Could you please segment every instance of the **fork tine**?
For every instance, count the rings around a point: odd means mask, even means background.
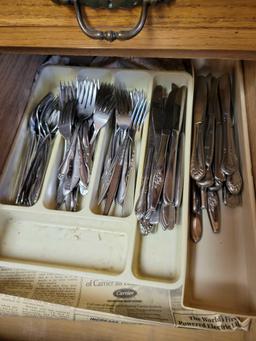
[[[131,123],[133,127],[135,125],[138,118],[140,105],[141,105],[140,101],[136,101],[134,105],[134,107],[131,114],[131,121],[133,123]]]
[[[87,79],[83,81],[84,95],[83,99],[81,103],[81,105],[85,108],[87,103],[88,93],[89,91],[88,86],[88,82],[89,82]]]
[[[93,85],[92,81],[89,81],[88,88],[88,95],[86,101],[86,106],[90,105],[91,104],[91,100],[93,92]]]
[[[147,106],[147,101],[145,96],[143,92],[139,91],[141,92],[137,92],[137,94],[134,94],[134,97],[137,97],[137,102],[136,102],[132,117],[132,127],[137,130],[138,129],[140,129],[140,127],[144,121],[145,117],[145,115],[147,112],[146,108]]]
[[[139,130],[143,124],[147,113],[147,103],[146,99],[144,99],[144,103],[142,108],[141,111],[140,120],[138,122],[137,126],[137,130]]]
[[[94,89],[92,98],[91,105],[94,106],[95,104],[97,93],[98,88],[97,85],[97,81],[96,83],[94,79]]]

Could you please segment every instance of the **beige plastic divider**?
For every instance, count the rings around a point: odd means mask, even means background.
[[[189,168],[193,90],[193,77],[185,72],[162,72],[134,70],[118,70],[54,66],[47,66],[42,71],[35,87],[0,181],[0,266],[18,267],[37,270],[82,275],[89,277],[166,288],[176,288],[184,283],[187,246],[189,174]],[[112,83],[121,82],[129,89],[144,89],[150,104],[153,86],[160,83],[169,90],[172,83],[188,88],[186,115],[185,167],[183,202],[180,212],[180,222],[173,231],[161,231],[161,227],[156,234],[144,237],[140,236],[134,209],[140,188],[144,166],[149,120],[149,114],[146,120],[142,132],[136,136],[136,167],[130,175],[129,184],[128,201],[123,211],[118,208],[113,209],[110,216],[104,216],[97,204],[97,190],[102,168],[103,159],[110,136],[110,124],[101,130],[95,152],[91,178],[87,195],[81,198],[78,212],[69,212],[57,210],[55,201],[56,189],[56,178],[62,154],[63,138],[58,134],[54,142],[41,193],[38,201],[33,207],[20,207],[11,204],[15,195],[15,182],[18,166],[23,157],[22,151],[24,147],[28,115],[32,107],[49,91],[56,93],[60,81],[69,81],[77,79],[94,78]]]
[[[234,77],[234,119],[238,136],[241,165],[243,180],[242,205],[234,209],[226,207],[222,204],[221,209],[221,230],[220,234],[214,234],[211,229],[207,214],[204,211],[203,220],[203,235],[201,241],[195,245],[190,239],[188,243],[188,257],[186,278],[183,295],[183,301],[184,307],[196,309],[200,309],[244,316],[256,316],[256,272],[255,268],[256,252],[256,233],[255,200],[250,155],[244,91],[241,67],[239,63],[212,62],[207,65],[197,65],[199,73],[207,70],[213,73],[219,72],[217,76],[225,72],[233,72]]]

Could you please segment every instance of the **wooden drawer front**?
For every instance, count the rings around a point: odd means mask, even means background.
[[[128,54],[139,54],[148,56],[148,49],[155,57],[178,54],[187,56],[198,55],[217,55],[217,51],[223,51],[219,55],[226,56],[252,58],[256,50],[256,23],[255,19],[256,11],[256,2],[252,0],[209,0],[205,1],[199,0],[176,0],[167,5],[152,6],[149,10],[149,16],[144,29],[132,42],[126,41],[110,43],[92,40],[85,36],[80,30],[76,21],[74,9],[70,6],[57,6],[50,0],[12,0],[2,0],[0,15],[0,47],[38,48],[65,49],[65,53],[76,50],[88,53],[96,53],[90,49],[102,50],[109,54],[123,55]],[[89,21],[92,26],[104,30],[112,29],[116,30],[134,26],[138,18],[140,8],[136,8],[130,11],[124,10],[111,11],[107,10],[96,10],[87,8]]]

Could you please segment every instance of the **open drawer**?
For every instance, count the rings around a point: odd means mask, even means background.
[[[256,298],[255,294],[256,282],[253,260],[256,256],[255,223],[255,202],[252,177],[242,72],[239,64],[226,62],[224,70],[230,70],[235,66],[236,117],[239,131],[240,153],[243,170],[244,185],[242,206],[228,214],[223,213],[221,234],[214,235],[206,225],[203,238],[199,244],[195,245],[188,239],[188,215],[179,230],[161,232],[155,236],[140,237],[133,211],[126,218],[112,217],[98,218],[98,209],[93,200],[93,186],[91,186],[91,193],[81,204],[81,210],[72,215],[73,225],[69,220],[69,213],[56,211],[51,200],[52,192],[46,180],[39,203],[32,207],[26,209],[10,205],[0,205],[1,219],[0,264],[4,265],[56,272],[82,273],[95,278],[126,281],[133,283],[172,289],[179,287],[184,284],[185,270],[187,271],[184,289],[184,307],[229,313],[247,316],[254,316],[256,311]],[[187,124],[186,128],[187,144],[185,173],[188,181],[192,110],[192,78],[186,75],[180,85],[185,84],[191,89],[187,112]],[[137,183],[138,189],[144,161],[143,154],[146,146],[147,132],[144,131],[141,146],[142,151],[140,160]],[[144,78],[145,72],[139,71],[141,76],[137,79],[148,89],[153,78]],[[98,147],[95,158],[95,170],[101,163],[100,151]],[[185,201],[182,203],[188,205],[189,182],[184,188]],[[61,141],[58,136],[52,153],[57,153]],[[99,142],[104,145],[107,135],[107,130],[101,134]],[[68,72],[64,77],[74,77],[77,71]],[[62,75],[57,72],[54,88]],[[54,169],[54,162],[50,162],[47,172]],[[97,181],[98,176],[95,171],[92,183]],[[159,258],[157,255],[157,248],[163,252]],[[56,245],[61,244],[61,251],[57,252]],[[185,264],[187,249],[188,253],[187,269]],[[217,67],[223,63],[216,62],[213,67]],[[164,71],[159,79],[166,77]],[[53,232],[58,230],[58,236]],[[37,90],[41,91],[40,85]]]

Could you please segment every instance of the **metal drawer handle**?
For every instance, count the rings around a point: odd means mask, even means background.
[[[78,24],[79,22],[80,27],[85,34],[91,38],[96,39],[102,40],[106,40],[111,42],[115,40],[127,40],[132,38],[138,34],[143,28],[146,20],[147,15],[147,11],[149,3],[144,1],[142,5],[142,8],[140,17],[138,23],[130,30],[116,32],[118,31],[99,31],[91,28],[83,17],[82,13],[81,6],[79,3],[79,0],[74,0],[74,5],[76,13]]]
[[[119,31],[102,31],[96,30],[91,27],[83,16],[82,9],[81,0],[52,0],[58,4],[73,4],[75,8],[76,15],[78,23],[82,31],[88,36],[93,39],[104,40],[111,42],[115,40],[127,40],[132,38],[136,36],[143,28],[147,17],[147,13],[148,7],[150,3],[146,0],[143,0],[141,12],[140,17],[137,23],[133,28],[129,30]]]

